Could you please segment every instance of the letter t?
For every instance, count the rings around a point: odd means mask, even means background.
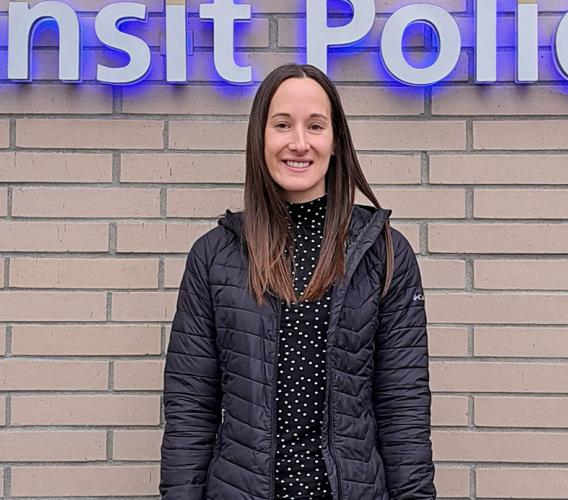
[[[215,67],[220,76],[227,81],[234,83],[250,83],[252,80],[252,69],[250,66],[242,67],[237,65],[234,60],[234,21],[239,20],[251,20],[251,5],[247,4],[234,4],[232,0],[214,0],[213,3],[205,4],[200,5],[199,15],[201,19],[209,19],[213,20],[214,42],[214,59]]]

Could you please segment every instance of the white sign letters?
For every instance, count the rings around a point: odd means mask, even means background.
[[[388,18],[383,29],[377,55],[392,78],[404,84],[420,86],[431,85],[448,77],[455,67],[462,49],[461,36],[455,19],[445,10],[436,6],[422,3],[403,6]],[[59,35],[59,80],[66,82],[80,82],[82,77],[81,54],[83,49],[79,19],[74,9],[62,1],[46,0],[31,7],[27,1],[10,1],[8,11],[8,81],[31,82],[31,62],[34,33],[42,22],[49,19],[56,23]],[[130,59],[126,65],[119,67],[97,66],[96,80],[108,84],[132,84],[144,79],[151,69],[151,52],[148,44],[142,38],[122,31],[121,26],[125,21],[147,22],[146,4],[134,2],[117,2],[103,7],[95,17],[95,32],[100,42],[108,48],[126,53]],[[372,30],[376,17],[375,0],[346,0],[352,5],[352,16],[342,26],[328,26],[328,0],[306,0],[306,62],[328,71],[328,47],[348,46],[358,42]],[[235,60],[235,22],[253,22],[251,5],[230,0],[212,0],[199,4],[199,19],[212,25],[213,37],[212,65],[223,80],[235,84],[248,84],[252,82],[253,67],[239,65]],[[191,48],[192,34],[188,32],[187,0],[165,0],[164,18],[165,44],[165,81],[173,83],[186,83],[191,67]],[[489,84],[497,81],[497,30],[499,25],[496,0],[475,0],[475,51],[474,79],[477,84]],[[536,0],[516,0],[516,83],[531,83],[539,80],[538,29],[538,8]],[[433,30],[437,40],[436,59],[427,67],[415,67],[405,59],[402,39],[409,26],[417,23],[428,24]],[[556,67],[563,77],[568,79],[568,13],[560,22],[551,43]]]

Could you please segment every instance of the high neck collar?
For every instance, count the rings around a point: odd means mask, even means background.
[[[286,201],[286,205],[292,221],[297,226],[322,226],[325,220],[327,204],[327,192],[323,196],[306,202],[295,203]]]

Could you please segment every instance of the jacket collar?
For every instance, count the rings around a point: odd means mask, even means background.
[[[352,215],[349,226],[348,235],[347,248],[351,247],[354,242],[358,242],[360,246],[370,237],[374,240],[380,233],[385,222],[390,216],[393,210],[371,206],[355,204],[353,207]],[[243,225],[244,220],[242,211],[236,212],[227,209],[222,217],[218,219],[218,224],[223,226],[234,233],[238,238],[242,245],[246,248],[244,236]]]

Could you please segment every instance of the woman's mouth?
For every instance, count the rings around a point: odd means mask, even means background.
[[[306,169],[313,163],[310,161],[305,161],[301,162],[297,161],[284,161],[283,163],[290,169],[294,171],[301,171]]]

